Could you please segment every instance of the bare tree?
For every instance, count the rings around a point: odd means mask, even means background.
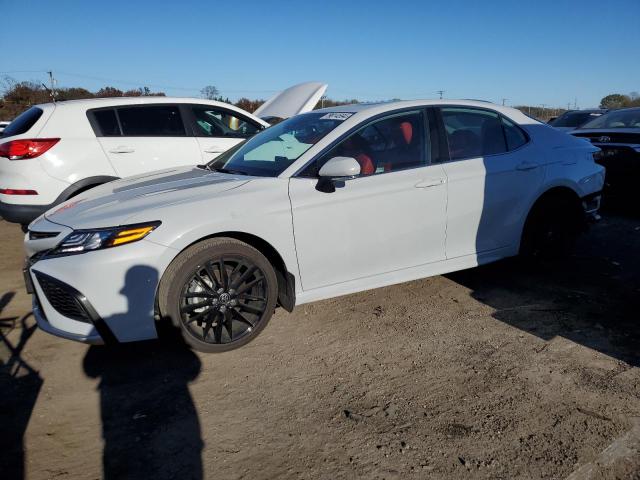
[[[218,97],[220,92],[219,91],[216,87],[212,85],[208,85],[201,89],[200,92],[202,97],[209,100],[216,100]]]

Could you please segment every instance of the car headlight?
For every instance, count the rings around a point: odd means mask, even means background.
[[[77,230],[72,232],[59,243],[54,249],[49,252],[48,256],[77,254],[102,249],[123,245],[138,241],[144,238],[162,223],[159,221],[147,223],[108,228],[85,230]]]

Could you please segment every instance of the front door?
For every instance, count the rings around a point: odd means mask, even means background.
[[[292,178],[289,185],[296,248],[301,275],[302,288],[306,291],[330,285],[396,271],[445,259],[446,181],[442,165],[430,163],[430,143],[426,135],[424,111],[412,111],[393,115],[370,123],[349,136],[308,167],[301,176]],[[355,158],[361,166],[361,175],[338,184],[334,193],[324,193],[316,190],[318,170],[326,161],[336,156],[347,156]]]
[[[256,122],[243,117],[236,112],[212,105],[186,105],[187,115],[192,125],[192,129],[197,140],[203,163],[207,163],[239,143],[259,132],[263,127]]]

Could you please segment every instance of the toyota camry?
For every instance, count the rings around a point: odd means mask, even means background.
[[[556,255],[566,250],[588,220],[597,216],[605,169],[593,161],[599,148],[543,124],[514,109],[477,101],[431,100],[343,106],[297,115],[263,131],[204,165],[170,169],[115,181],[85,192],[45,213],[31,223],[24,239],[28,258],[24,276],[39,327],[52,334],[88,343],[126,342],[156,338],[158,322],[172,322],[194,349],[213,353],[246,345],[264,329],[277,306],[291,311],[296,305],[473,267],[514,255]]]

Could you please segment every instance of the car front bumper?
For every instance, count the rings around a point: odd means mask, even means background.
[[[601,205],[602,193],[603,192],[599,191],[586,196],[582,198],[582,206],[584,211],[585,219],[587,223],[592,223],[600,220],[599,210]]]
[[[4,202],[0,202],[0,217],[9,222],[26,225],[45,212],[54,206],[54,204],[46,205],[33,205],[13,204]]]
[[[154,314],[156,294],[161,274],[177,252],[173,250],[146,240],[130,244],[82,254],[38,259],[26,265],[27,284],[32,283],[34,314],[39,326],[45,331],[54,335],[86,343],[104,343],[125,342],[152,339],[157,337]]]

